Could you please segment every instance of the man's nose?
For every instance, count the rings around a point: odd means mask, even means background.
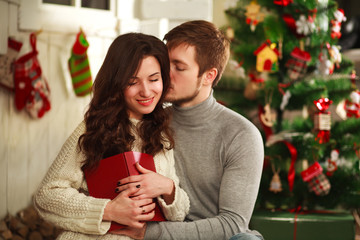
[[[173,78],[173,70],[170,70],[170,79],[172,82]]]

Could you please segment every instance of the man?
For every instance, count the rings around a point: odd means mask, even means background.
[[[233,239],[263,239],[258,232],[249,230],[248,226],[257,196],[262,170],[264,153],[262,138],[257,128],[249,121],[237,113],[217,103],[213,95],[213,88],[220,79],[229,57],[229,42],[224,36],[212,23],[204,21],[190,21],[177,26],[165,35],[169,52],[171,67],[171,88],[167,95],[167,100],[172,103],[173,116],[172,125],[175,132],[175,146],[174,150],[176,166],[176,170],[180,180],[180,186],[188,193],[190,201],[190,211],[184,222],[148,222],[144,239],[228,239],[233,236]]]

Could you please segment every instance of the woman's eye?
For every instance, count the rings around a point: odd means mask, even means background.
[[[131,81],[127,83],[129,84],[127,85],[132,86],[136,84],[136,81]]]
[[[151,79],[150,82],[156,82],[160,79]]]

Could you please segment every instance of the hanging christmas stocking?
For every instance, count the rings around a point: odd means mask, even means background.
[[[307,169],[301,172],[302,179],[306,182],[308,183],[309,191],[314,193],[319,196],[323,196],[328,194],[330,190],[331,186],[329,181],[325,175],[323,174],[323,170],[321,166],[318,162],[316,162]]]
[[[29,113],[31,117],[36,118],[41,118],[45,112],[50,110],[51,106],[49,96],[50,98],[50,90],[47,83],[45,78],[42,75],[42,71],[37,58],[38,52],[36,48],[36,36],[33,32],[30,36],[30,43],[32,47],[32,51],[21,57],[14,63],[15,70],[14,74],[15,90],[15,104],[17,109],[22,111],[23,107]]]
[[[72,48],[71,55],[68,61],[68,65],[72,80],[74,91],[77,96],[84,96],[90,93],[92,88],[92,79],[89,62],[87,54],[87,50],[89,46],[89,44],[83,32],[81,31],[76,35],[76,40]]]
[[[15,91],[14,86],[13,66],[14,62],[15,61],[22,46],[22,43],[14,40],[10,38],[8,38],[8,46],[7,53],[4,55],[0,55],[0,86],[10,91]]]

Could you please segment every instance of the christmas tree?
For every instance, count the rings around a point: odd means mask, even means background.
[[[307,209],[351,209],[360,207],[360,94],[356,86],[357,78],[352,61],[343,58],[338,42],[341,35],[341,25],[347,18],[334,0],[230,0],[225,12],[228,18],[229,26],[225,26],[224,30],[231,41],[231,58],[222,80],[214,91],[216,98],[224,104],[243,115],[256,124],[263,135],[265,153],[264,168],[257,203],[257,208],[276,209],[289,209],[301,207]]]

